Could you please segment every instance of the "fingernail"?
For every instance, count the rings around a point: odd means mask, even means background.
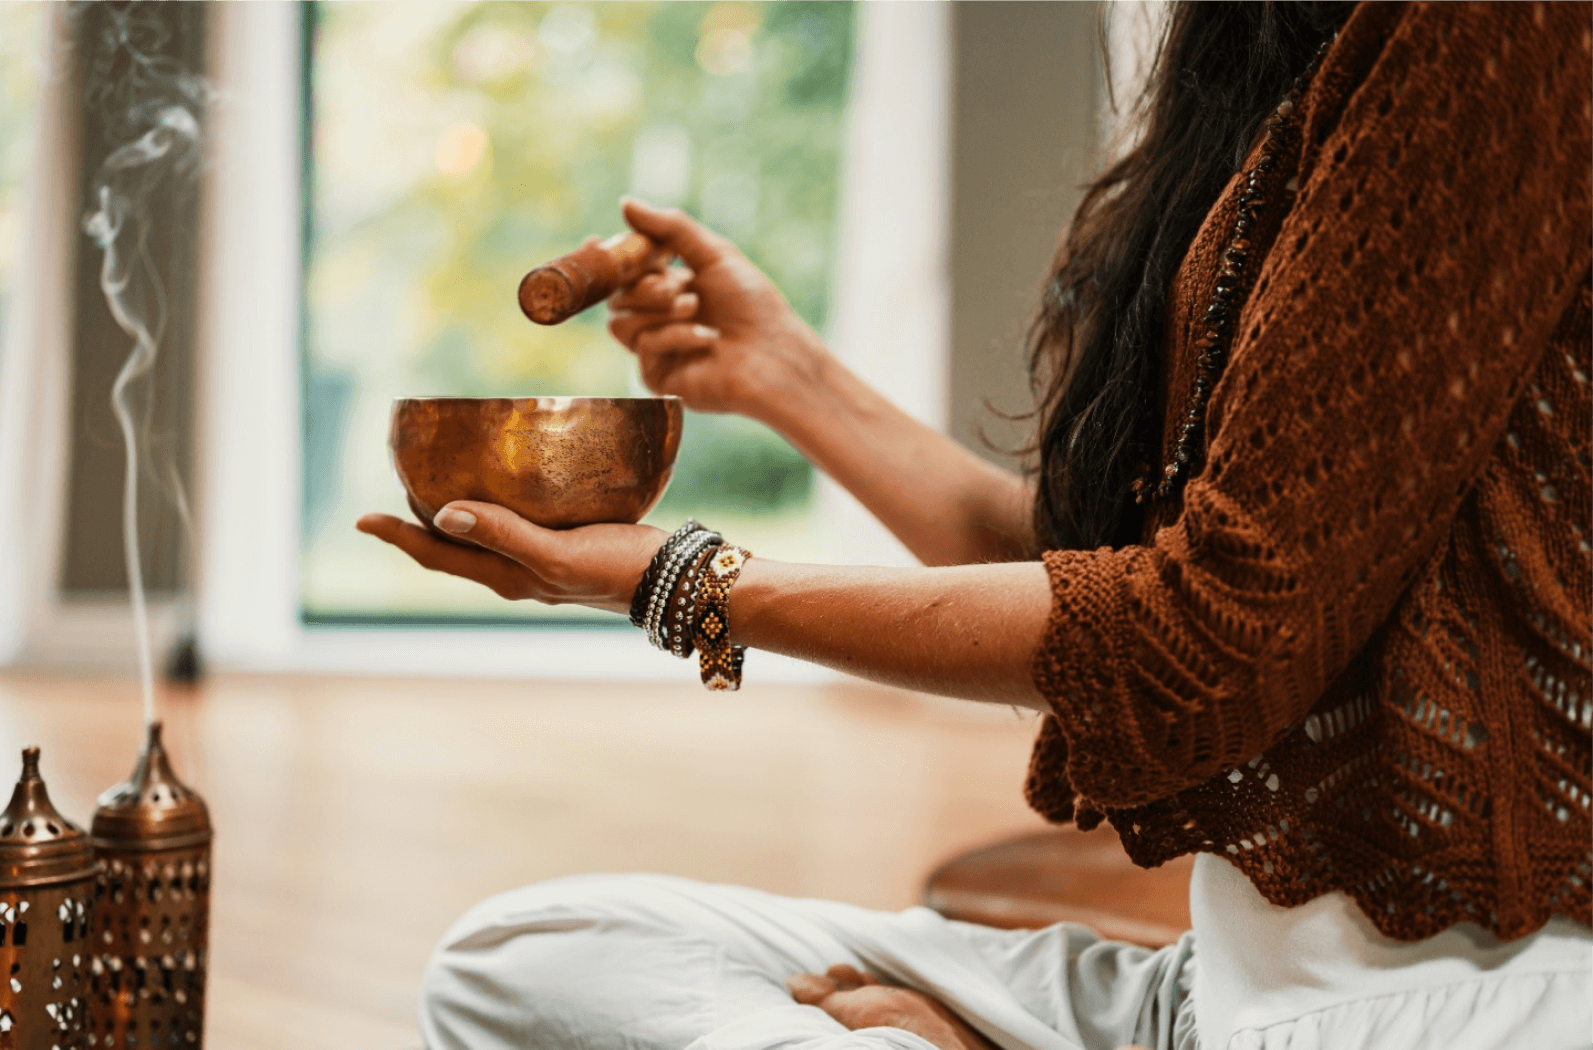
[[[699,338],[706,340],[714,340],[719,338],[720,334],[719,330],[710,326],[698,324],[694,326],[695,335]]]
[[[433,522],[436,527],[445,532],[453,534],[464,534],[470,532],[476,524],[477,520],[474,515],[466,511],[449,508],[445,508],[436,515]]]

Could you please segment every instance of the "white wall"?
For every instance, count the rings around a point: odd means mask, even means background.
[[[1111,90],[1101,94],[1101,139],[1113,155],[1120,155],[1133,141],[1132,111],[1150,71],[1157,47],[1171,11],[1169,0],[1109,0],[1104,7]]]

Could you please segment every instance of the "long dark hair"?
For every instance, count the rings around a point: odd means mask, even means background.
[[[1060,249],[1029,336],[1029,372],[1038,397],[1036,537],[1044,549],[1120,546],[1138,541],[1144,522],[1129,487],[1140,473],[1159,466],[1164,324],[1171,281],[1200,224],[1239,164],[1267,116],[1326,39],[1342,25],[1356,4],[1337,2],[1223,2],[1179,0],[1169,16],[1144,91],[1132,110],[1140,133],[1136,144],[1089,186]]]

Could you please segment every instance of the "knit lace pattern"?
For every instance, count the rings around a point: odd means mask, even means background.
[[[1593,450],[1590,445],[1593,320],[1593,8],[1586,4],[1365,3],[1351,16],[1303,100],[1293,203],[1262,234],[1270,243],[1237,325],[1228,366],[1208,405],[1204,464],[1176,503],[1160,511],[1138,547],[1046,553],[1054,607],[1033,677],[1051,706],[1035,748],[1026,794],[1044,816],[1089,827],[1109,818],[1134,862],[1147,866],[1202,850],[1233,861],[1271,902],[1287,907],[1343,890],[1387,936],[1410,942],[1467,921],[1512,940],[1561,915],[1593,927]],[[1195,239],[1173,286],[1166,363],[1164,448],[1171,449],[1193,370],[1196,337],[1242,185],[1237,174]]]

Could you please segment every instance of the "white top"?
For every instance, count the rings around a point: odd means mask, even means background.
[[[1586,1005],[1593,997],[1582,993],[1593,984],[1593,932],[1569,920],[1555,919],[1533,935],[1505,943],[1474,924],[1462,924],[1421,942],[1400,942],[1382,935],[1348,895],[1335,891],[1298,907],[1284,908],[1269,903],[1238,869],[1220,857],[1203,853],[1196,856],[1191,885],[1191,909],[1196,948],[1194,991],[1196,1022],[1202,1050],[1275,1043],[1258,1032],[1317,1012],[1482,980],[1548,975],[1565,987],[1580,989],[1574,997]],[[1463,1032],[1516,1024],[1499,1013],[1520,1008],[1523,1022],[1546,1007],[1542,981],[1514,982],[1533,985],[1532,995],[1507,995],[1503,1003],[1495,987],[1487,1000],[1490,1025],[1462,1024]],[[1587,1045],[1591,1038],[1577,1008],[1556,1026],[1575,1041],[1563,1045]],[[1415,1007],[1430,1013],[1432,1004]]]

